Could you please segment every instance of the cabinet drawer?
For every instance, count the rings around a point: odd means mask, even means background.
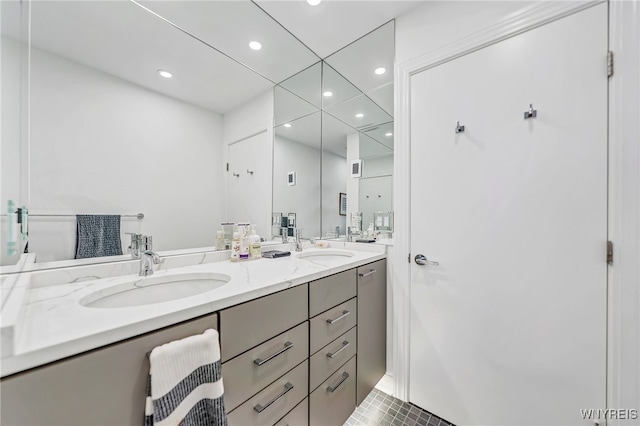
[[[309,410],[310,426],[326,425],[329,426],[342,425],[349,417],[356,407],[356,357],[354,357],[312,392],[309,398],[310,410]]]
[[[227,362],[222,364],[222,369],[225,392],[225,404],[228,411],[232,410],[308,357],[308,322],[305,322],[296,327],[258,346]]]
[[[357,276],[355,268],[331,276],[314,281],[309,283],[309,313],[311,317],[315,316],[328,309],[356,296],[357,292]]]
[[[308,294],[307,283],[290,289],[220,311],[220,325],[221,357],[223,362],[295,326],[308,319],[308,307],[307,300]]]
[[[310,358],[310,390],[312,391],[325,380],[356,353],[357,341],[356,326],[323,348]]]
[[[45,425],[49,426],[62,425],[140,425],[144,418],[144,403],[147,392],[149,365],[147,353],[157,346],[204,332],[208,328],[217,328],[217,314],[211,314],[133,338],[5,378],[0,381],[0,391],[2,395],[1,425]]]
[[[357,321],[357,299],[354,298],[344,303],[328,310],[315,317],[310,320],[310,353],[313,354],[326,345],[356,325]]]
[[[308,395],[308,360],[304,362],[277,380],[262,391],[254,396],[234,410],[228,415],[228,422],[229,426],[273,425]]]
[[[274,426],[308,426],[308,398],[305,398],[304,400],[282,419]]]

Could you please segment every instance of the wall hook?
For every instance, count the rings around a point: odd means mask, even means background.
[[[253,175],[254,173],[254,171],[252,170],[247,169],[247,173]]]
[[[458,120],[455,129],[455,133],[461,133],[465,131],[465,126],[463,125],[461,126],[459,122]]]
[[[234,172],[232,173],[234,177],[240,177],[240,174]]]
[[[524,112],[524,119],[534,118],[537,117],[537,110],[533,109],[533,105],[531,104],[530,103],[529,110]]]

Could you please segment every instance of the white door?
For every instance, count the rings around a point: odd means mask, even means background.
[[[580,409],[605,408],[607,242],[607,7],[604,3],[414,75],[411,80],[411,292],[410,401],[457,425],[594,425],[594,420],[583,420]],[[413,259],[418,253],[440,264],[419,266]],[[523,119],[531,103],[537,112],[536,118]],[[454,133],[458,120],[466,131]]]
[[[246,222],[257,225],[258,234],[264,237],[268,237],[271,231],[270,224],[272,200],[272,147],[269,140],[269,133],[266,131],[229,145],[228,152],[229,165],[228,182],[227,221],[236,222]]]

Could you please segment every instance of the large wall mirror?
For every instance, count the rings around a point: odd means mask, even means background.
[[[295,214],[297,226],[306,237],[333,237],[345,235],[349,213],[362,213],[362,223],[365,230],[373,220],[375,212],[388,212],[392,210],[393,135],[393,101],[394,22],[391,21],[310,67],[282,82],[275,89],[274,198],[274,214],[284,216]],[[360,174],[352,176],[351,165],[354,161],[360,165]],[[318,187],[321,197],[310,200],[306,195],[314,193]],[[295,178],[292,183],[288,178],[292,172]],[[342,204],[346,197],[346,209]]]
[[[390,204],[367,207],[368,200],[390,202],[390,186],[381,181],[390,178],[390,169],[383,164],[393,151],[391,132],[393,116],[393,21],[323,60],[253,2],[113,1],[2,1],[2,174],[3,211],[8,197],[30,208],[28,251],[36,253],[38,262],[74,259],[76,239],[75,214],[121,214],[121,241],[126,259],[127,232],[152,234],[156,251],[213,246],[221,222],[247,220],[258,223],[261,236],[276,237],[270,212],[294,213],[305,236],[325,236],[339,227],[344,234],[345,220],[339,209],[339,193],[346,193],[350,211],[391,210]],[[226,115],[265,95],[274,100],[273,131],[228,147],[224,137]],[[363,161],[363,173],[355,188],[347,176],[349,159],[355,155]],[[257,156],[255,167],[242,163],[257,152],[250,144],[269,151],[267,158]],[[264,46],[259,52],[248,48],[248,42],[259,38]],[[321,95],[330,84],[336,89],[333,99]],[[366,115],[362,121],[352,119],[355,109]],[[259,218],[235,216],[257,210]],[[3,253],[2,264],[15,263],[16,257],[10,258]],[[375,75],[374,68],[384,67],[387,74]],[[359,75],[359,67],[367,71],[375,77]],[[289,172],[295,172],[295,185],[290,185]],[[10,18],[12,12],[22,17],[18,21]],[[11,94],[7,87],[23,88]],[[9,78],[17,79],[16,86],[7,82]],[[24,58],[31,58],[27,71]]]

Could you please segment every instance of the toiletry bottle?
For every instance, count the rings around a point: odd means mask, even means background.
[[[255,229],[256,225],[251,225],[251,233],[249,237],[250,257],[252,259],[257,259],[261,258],[261,247],[260,238],[257,234]]]
[[[249,224],[239,224],[239,229],[241,241],[240,250],[240,254],[239,256],[240,260],[245,260],[249,259]]]
[[[236,231],[236,232],[233,233],[233,236],[231,248],[231,256],[230,261],[235,262],[239,261],[240,257],[240,248],[241,242],[240,233]]]
[[[367,238],[369,239],[373,239],[375,238],[374,231],[374,223],[372,222],[371,221],[367,230]]]
[[[216,244],[216,250],[224,250],[226,249],[226,245],[225,240],[224,231],[221,230],[217,231],[215,246]]]

